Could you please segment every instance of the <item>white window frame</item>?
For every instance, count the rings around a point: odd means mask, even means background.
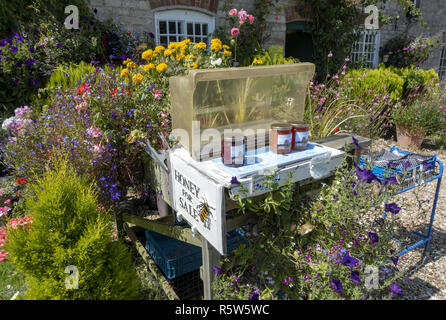
[[[187,23],[193,23],[194,25],[193,30],[195,38],[195,24],[200,24],[200,33],[202,33],[202,25],[206,24],[208,25],[207,36],[207,44],[209,45],[210,42],[209,35],[214,32],[215,28],[215,17],[198,11],[185,9],[169,9],[155,12],[155,36],[156,44],[160,46],[160,34],[159,21],[167,21],[167,27],[169,24],[169,22],[174,22],[182,24],[182,32],[180,33],[170,34],[167,28],[167,34],[162,34],[167,36],[167,44],[171,43],[170,42],[170,35],[174,36],[178,38],[176,41],[181,41],[188,38],[187,31]],[[204,35],[196,35],[202,37]],[[194,43],[193,39],[190,40]]]
[[[365,29],[360,29],[361,35],[360,39],[353,44],[351,54],[351,59],[352,63],[359,62],[363,62],[363,67],[372,68],[377,68],[379,64],[379,51],[381,39],[381,30]]]
[[[440,59],[439,69],[438,72],[440,79],[446,79],[446,45],[444,46],[443,46],[441,54]]]

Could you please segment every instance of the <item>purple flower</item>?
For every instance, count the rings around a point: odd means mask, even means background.
[[[232,184],[240,184],[240,182],[238,181],[236,176],[232,177],[232,178],[230,182]]]
[[[394,283],[393,282],[390,286],[390,289],[391,293],[397,295],[401,296],[403,292],[402,291],[402,290],[399,285],[398,285]]]
[[[126,57],[125,55],[121,55],[120,57],[123,61],[124,59],[125,61]]]
[[[149,35],[152,39],[155,38],[155,35],[151,32],[150,31]]]
[[[391,259],[395,266],[397,266],[397,265],[399,258],[398,256],[394,256],[396,257],[391,257]]]
[[[353,267],[359,262],[356,258],[350,256],[348,255],[350,254],[346,253],[343,258],[341,262],[344,266]]]
[[[34,47],[33,49],[32,47],[27,50],[32,54],[36,53],[35,52]]]
[[[361,181],[368,183],[372,183],[374,180],[380,183],[382,182],[376,177],[376,176],[373,172],[367,169],[362,169],[358,167],[356,167],[356,172],[357,178]]]
[[[372,232],[368,232],[369,239],[370,241],[369,243],[372,245],[379,241],[379,238],[377,234]]]
[[[398,164],[393,161],[389,161],[389,163],[387,165],[388,168],[392,168],[398,166],[396,165]]]
[[[223,274],[224,272],[221,268],[213,266],[215,267],[212,268],[216,276]]]
[[[424,164],[423,162],[423,171],[426,171],[431,169],[435,166],[431,163],[429,163],[425,162]]]
[[[395,204],[397,203],[391,203],[389,204],[385,204],[385,212],[391,212],[392,214],[396,214],[402,209],[400,208]]]
[[[398,182],[395,176],[391,176],[393,177],[386,178],[384,182],[384,185],[398,185]]]
[[[98,12],[97,8],[94,8],[93,12],[95,13],[93,14],[97,14]]]
[[[63,47],[59,42],[57,45],[57,48],[62,49],[63,49]]]
[[[335,202],[339,200],[339,198],[338,197],[334,197],[332,200]]]
[[[331,288],[337,292],[340,293],[342,292],[342,282],[338,279],[330,279],[330,288]]]
[[[402,166],[404,170],[406,170],[411,167],[411,165],[410,161],[407,161],[403,163]]]
[[[19,50],[15,47],[13,45],[12,47],[11,45],[10,50],[15,53],[16,52]]]
[[[25,61],[24,64],[29,67],[30,66],[34,65],[35,61],[34,59],[29,59]]]
[[[353,144],[357,147],[355,148],[362,149],[362,147],[359,143],[357,139],[353,136],[352,135]]]
[[[250,294],[249,299],[250,300],[259,300],[259,293],[258,289],[256,289]]]
[[[352,272],[349,278],[354,282],[354,283],[359,284],[360,282],[359,272],[357,271],[352,271]]]

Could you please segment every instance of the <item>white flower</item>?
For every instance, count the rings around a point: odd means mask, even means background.
[[[219,58],[216,60],[211,60],[211,65],[214,66],[220,66],[222,62],[222,60],[223,59]]]
[[[4,130],[8,130],[10,126],[14,121],[15,117],[11,117],[6,119],[5,119],[2,124],[2,129]]]

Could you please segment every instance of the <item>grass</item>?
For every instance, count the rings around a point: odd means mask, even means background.
[[[7,260],[0,263],[0,300],[10,300],[19,290],[19,293],[15,300],[23,300],[24,298],[23,294],[26,288],[25,277],[15,269],[14,265]]]

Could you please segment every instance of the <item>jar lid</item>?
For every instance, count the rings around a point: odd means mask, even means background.
[[[224,135],[223,141],[224,140],[226,142],[237,142],[242,141],[246,138],[245,137],[243,134],[239,133],[235,133],[228,135]]]
[[[294,122],[290,122],[290,125],[294,126],[292,127],[301,128],[308,128],[309,126],[309,124],[302,121],[298,121]]]
[[[291,130],[291,125],[288,123],[274,123],[272,124],[271,125],[271,129],[284,130]]]

